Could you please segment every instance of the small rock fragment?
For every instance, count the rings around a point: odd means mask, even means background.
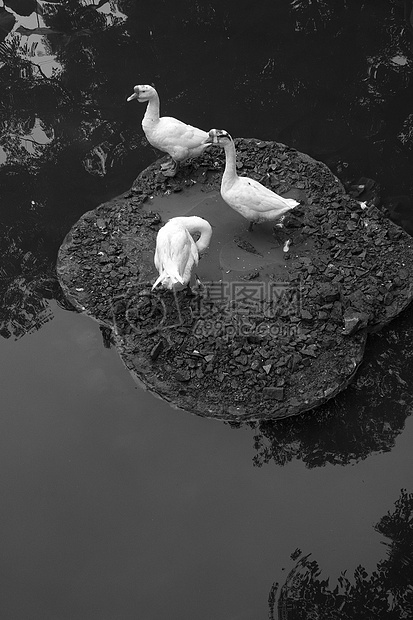
[[[319,297],[321,301],[328,302],[332,302],[339,299],[340,295],[340,292],[337,286],[329,283],[321,283],[319,286]]]
[[[263,392],[265,397],[268,398],[273,398],[281,402],[284,398],[284,388],[282,387],[264,387]]]
[[[314,357],[316,357],[316,349],[315,345],[310,345],[305,347],[304,346],[301,350],[301,353],[304,355]]]
[[[181,382],[188,382],[190,379],[190,375],[189,371],[180,371],[175,373],[175,379]]]
[[[308,311],[306,310],[302,310],[301,313],[301,318],[305,320],[312,320],[313,318],[312,314]]]
[[[365,313],[359,312],[351,308],[347,308],[344,313],[343,318],[344,323],[344,327],[343,331],[345,335],[351,335],[356,331],[367,325],[368,319],[367,315]]]
[[[164,348],[164,342],[160,339],[155,346],[151,349],[150,356],[152,361],[155,361],[163,350]]]

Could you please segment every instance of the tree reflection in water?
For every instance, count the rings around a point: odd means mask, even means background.
[[[269,599],[269,620],[353,620],[357,618],[364,620],[407,620],[413,617],[413,495],[402,489],[393,511],[382,517],[374,529],[390,541],[384,543],[387,547],[387,557],[379,562],[376,569],[370,576],[362,566],[357,567],[351,580],[343,571],[338,579],[338,583],[333,590],[329,585],[329,579],[320,579],[321,569],[316,560],[310,559],[311,554],[303,556],[300,550],[296,550],[291,557],[296,563],[281,587],[275,583],[270,590]]]

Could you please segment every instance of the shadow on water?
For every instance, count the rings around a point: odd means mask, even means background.
[[[237,136],[279,140],[323,161],[350,187],[362,176],[376,180],[380,204],[409,232],[413,233],[413,116],[410,105],[413,97],[411,0],[364,3],[342,0],[332,3],[293,0],[253,2],[249,0],[177,3],[172,14],[167,0],[143,3],[130,0],[108,2],[69,0],[65,3],[6,0],[0,8],[0,294],[3,301],[0,311],[0,334],[5,338],[20,338],[53,319],[52,298],[71,311],[56,281],[55,264],[58,248],[70,228],[84,212],[129,188],[137,174],[159,155],[145,142],[140,125],[144,107],[125,104],[134,83],[155,82],[160,92],[162,111],[205,129],[219,125]],[[392,449],[412,408],[412,308],[385,329],[369,338],[366,355],[355,382],[344,393],[315,412],[284,421],[255,425],[255,465],[292,463],[295,459],[314,469],[327,464],[346,465]],[[389,554],[370,577],[360,568],[351,584],[343,575],[336,591],[319,577],[317,563],[302,556],[281,589],[280,618],[352,618],[398,618],[411,616],[411,495],[403,491],[392,514],[382,518],[375,529],[391,540]],[[218,248],[222,262],[217,277],[237,259],[239,248]],[[270,619],[275,615],[275,587],[270,594]],[[219,197],[209,197],[211,213]],[[376,615],[362,615],[367,605]],[[385,609],[391,595],[394,609]]]

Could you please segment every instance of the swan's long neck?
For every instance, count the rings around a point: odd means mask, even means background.
[[[236,151],[234,143],[232,139],[230,142],[226,142],[224,146],[225,153],[226,159],[225,167],[222,179],[222,186],[231,185],[235,181],[237,177],[236,166]]]
[[[153,125],[159,121],[160,106],[159,97],[156,92],[148,101],[147,107],[142,122],[142,126],[146,126]]]
[[[187,221],[185,222],[185,226],[190,234],[193,235],[193,233],[199,233],[200,235],[199,239],[195,242],[198,250],[201,253],[208,247],[211,239],[212,233],[211,225],[202,218],[195,216],[187,217]]]

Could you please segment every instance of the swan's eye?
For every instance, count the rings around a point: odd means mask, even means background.
[[[218,138],[222,140],[227,140],[229,138],[229,134],[225,131],[221,131],[218,135]]]

